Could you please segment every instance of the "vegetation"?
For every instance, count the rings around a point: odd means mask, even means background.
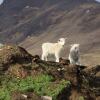
[[[66,100],[70,99],[75,100],[95,100],[98,98],[99,92],[99,73],[100,65],[94,66],[89,68],[88,66],[80,66],[70,65],[68,61],[69,60],[63,59],[59,62],[61,63],[50,62],[46,62],[41,60],[38,56],[38,55],[33,56],[29,54],[28,53],[26,50],[21,47],[15,46],[6,46],[1,50],[0,55],[0,100],[21,100],[27,97],[33,100],[40,100],[41,98],[41,96],[49,96],[53,98],[53,100]],[[71,86],[70,84],[69,80],[70,82],[71,80]]]
[[[11,93],[17,90],[18,91],[25,93],[26,92],[33,92],[33,91],[39,95],[41,96],[45,95],[52,96],[53,98],[53,100],[56,100],[56,97],[63,88],[70,85],[70,82],[68,81],[62,80],[58,82],[54,82],[53,79],[53,77],[52,76],[41,74],[43,75],[39,75],[35,77],[29,76],[27,78],[23,79],[18,78],[9,76],[3,77],[0,78],[1,83],[0,84],[0,100],[11,100]]]
[[[79,100],[84,100],[84,98],[85,97],[81,96],[80,95]]]

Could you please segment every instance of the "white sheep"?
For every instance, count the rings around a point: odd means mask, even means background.
[[[79,44],[74,44],[72,45],[71,46],[71,47],[69,55],[69,59],[71,64],[80,65],[79,54]]]
[[[48,55],[52,54],[55,55],[56,61],[57,62],[59,62],[60,55],[61,51],[63,48],[64,47],[66,38],[60,38],[57,43],[48,43],[50,42],[46,43],[43,43],[42,46],[42,60],[43,60],[47,61],[48,59],[47,60]]]

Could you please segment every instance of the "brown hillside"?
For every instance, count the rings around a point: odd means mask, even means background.
[[[42,43],[47,41],[56,42],[59,37],[68,37],[67,43],[66,44],[66,48],[64,52],[66,56],[64,56],[64,57],[68,56],[67,52],[69,51],[69,45],[73,43],[80,43],[81,45],[81,53],[84,54],[86,53],[86,55],[88,54],[92,56],[87,56],[88,57],[86,58],[90,60],[88,64],[96,62],[98,64],[100,64],[99,60],[98,59],[100,59],[100,55],[99,57],[96,56],[98,56],[97,52],[100,52],[100,33],[99,35],[100,29],[100,3],[98,3],[93,0],[37,0],[12,0],[14,1],[9,0],[5,0],[3,4],[3,5],[0,6],[0,41],[4,43],[18,43],[29,51],[30,53],[35,54],[41,54],[41,45]],[[82,59],[86,56],[83,55],[82,54]],[[95,52],[95,56],[94,58],[94,54]],[[84,64],[85,60],[83,60]],[[96,58],[97,60],[95,61]]]

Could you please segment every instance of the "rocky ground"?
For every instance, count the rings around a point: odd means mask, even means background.
[[[33,56],[29,54],[26,50],[21,47],[17,46],[10,46],[6,45],[0,49],[0,85],[0,100],[51,100],[49,99],[45,99],[44,96],[47,96],[52,97],[53,100],[100,100],[100,65],[94,66],[81,66],[71,65],[69,61],[70,60],[63,59],[61,58],[59,63],[53,62],[49,62],[51,61],[46,62],[41,60],[38,55]]]

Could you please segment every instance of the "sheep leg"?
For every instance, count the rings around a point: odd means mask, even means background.
[[[55,54],[56,60],[56,62],[59,62],[59,55],[57,54]]]
[[[48,61],[47,58],[48,54],[42,54],[42,60]]]
[[[47,57],[48,59],[48,54],[46,54],[45,57],[45,61],[49,61],[48,60]]]
[[[74,60],[70,59],[70,64],[76,64],[76,62]]]
[[[44,54],[42,54],[42,58],[40,59],[45,60],[45,58]]]
[[[80,61],[78,60],[76,64],[79,65],[81,65]]]

